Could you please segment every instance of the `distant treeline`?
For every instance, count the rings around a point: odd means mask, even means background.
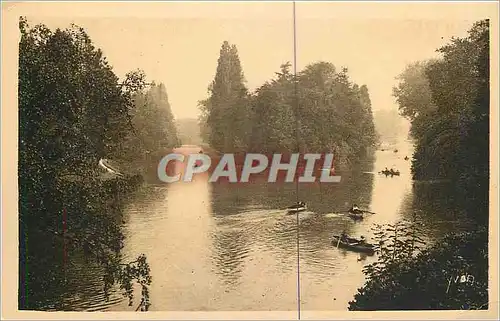
[[[195,118],[186,118],[184,119],[177,119],[176,123],[179,140],[185,145],[200,145],[203,143],[201,137],[200,126],[199,121]]]
[[[376,142],[376,135],[368,90],[365,85],[359,86],[349,80],[346,67],[338,71],[330,62],[319,62],[309,65],[295,76],[290,70],[291,63],[284,63],[275,77],[251,93],[245,85],[245,81],[236,46],[225,41],[221,48],[215,77],[209,88],[209,98],[200,102],[202,131],[203,138],[210,146],[220,152],[249,152],[270,153],[295,151],[317,153],[336,153],[336,161],[344,163],[361,155]]]
[[[137,92],[133,97],[134,105],[131,114],[133,133],[128,136],[124,144],[124,151],[119,157],[121,163],[130,164],[134,170],[138,170],[143,174],[151,168],[152,164],[156,159],[158,155],[164,156],[170,150],[181,145],[181,140],[178,134],[177,126],[169,103],[166,88],[163,84],[155,84],[154,82],[149,85],[149,89]]]
[[[376,130],[379,135],[379,139],[384,142],[391,143],[397,143],[400,137],[404,137],[405,138],[408,133],[404,131],[405,129],[403,126],[403,120],[396,109],[391,109],[389,110],[379,110],[374,113],[374,121]]]
[[[485,20],[474,23],[466,38],[453,38],[450,43],[437,50],[443,55],[441,59],[419,62],[409,65],[400,76],[400,84],[393,90],[399,104],[400,112],[411,121],[411,133],[416,143],[412,166],[413,178],[419,180],[446,178],[455,181],[462,191],[470,204],[475,216],[479,216],[479,211],[486,220],[488,215],[489,169],[489,106],[490,100],[489,81],[489,20]]]
[[[55,278],[57,271],[64,269],[65,251],[86,253],[88,257],[98,261],[104,267],[106,286],[119,280],[127,294],[131,295],[129,283],[136,277],[148,284],[148,268],[143,257],[128,265],[121,262],[120,250],[123,245],[119,196],[132,190],[141,182],[140,175],[111,179],[102,177],[98,170],[98,159],[105,158],[120,161],[125,172],[133,168],[130,164],[143,160],[146,154],[174,147],[179,144],[164,85],[145,84],[145,76],[141,71],[130,72],[122,82],[115,74],[100,49],[95,48],[85,31],[73,25],[69,29],[52,31],[43,25],[30,27],[25,18],[20,18],[20,24],[18,105],[19,109],[19,159],[18,168],[19,190],[19,277],[19,309],[41,309],[55,287],[61,289],[65,280]],[[147,304],[147,291],[143,293]]]

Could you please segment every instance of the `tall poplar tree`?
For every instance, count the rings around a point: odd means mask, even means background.
[[[220,151],[232,151],[245,148],[247,144],[248,130],[241,130],[246,127],[245,122],[248,117],[248,91],[245,85],[245,81],[236,46],[224,41],[221,47],[215,78],[209,87],[209,98],[200,103],[202,111],[204,115],[203,119],[208,130],[207,138],[210,145],[214,148]]]

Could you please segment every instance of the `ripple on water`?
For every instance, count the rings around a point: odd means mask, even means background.
[[[118,288],[112,288],[107,299],[104,293],[103,284],[101,281],[104,274],[103,269],[99,267],[94,263],[84,261],[81,256],[74,256],[72,262],[69,266],[66,275],[66,291],[56,306],[47,308],[50,311],[66,310],[86,312],[89,311],[103,311],[111,309],[125,300]]]

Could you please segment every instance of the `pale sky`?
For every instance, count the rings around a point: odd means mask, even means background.
[[[225,39],[237,46],[248,88],[253,90],[274,76],[281,64],[287,61],[293,62],[293,28],[292,3],[261,3],[178,3],[144,4],[125,10],[125,4],[120,4],[121,15],[109,4],[105,7],[93,4],[66,5],[65,9],[49,11],[48,5],[39,4],[38,10],[25,11],[30,23],[41,22],[50,27],[66,27],[72,22],[86,29],[94,44],[102,50],[118,76],[122,76],[128,71],[139,68],[144,70],[148,80],[165,83],[173,113],[176,118],[195,118],[198,114],[197,102],[207,97],[207,88],[215,73],[220,46]],[[306,65],[320,60],[330,62],[339,68],[346,65],[352,81],[368,86],[373,110],[397,108],[392,93],[392,88],[396,83],[395,78],[408,63],[437,56],[436,49],[449,41],[452,36],[463,37],[475,20],[486,18],[495,13],[491,4],[441,4],[423,3],[419,4],[313,3],[297,3],[297,72]]]

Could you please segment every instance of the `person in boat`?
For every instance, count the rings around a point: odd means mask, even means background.
[[[346,242],[348,240],[348,236],[345,230],[343,230],[340,236],[340,240],[344,242]]]
[[[361,214],[364,212],[355,204],[349,209],[349,213],[356,214]]]
[[[361,244],[365,244],[366,242],[366,240],[364,236],[361,236],[359,244],[360,243]]]
[[[306,206],[305,202],[301,201],[299,202],[298,202],[294,205],[290,206],[289,209],[292,209],[304,207]]]

